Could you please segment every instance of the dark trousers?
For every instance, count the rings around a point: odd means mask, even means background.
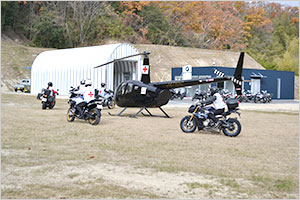
[[[208,113],[208,117],[214,121],[215,123],[219,121],[218,118],[215,117],[215,116],[223,113],[225,109],[224,108],[222,109],[217,109],[217,110],[212,107],[210,110],[212,113]]]
[[[79,115],[82,115],[84,110],[84,107],[88,104],[86,102],[82,102],[80,103],[75,106],[77,110],[79,113]]]

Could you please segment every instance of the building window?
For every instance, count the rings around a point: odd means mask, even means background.
[[[182,76],[175,76],[175,80],[182,80]]]
[[[219,82],[218,81],[217,86],[220,90],[224,89],[224,82]]]

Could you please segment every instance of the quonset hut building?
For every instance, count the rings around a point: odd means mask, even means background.
[[[40,92],[42,88],[46,87],[48,82],[52,82],[55,89],[59,89],[59,93],[62,95],[67,95],[71,86],[75,87],[79,85],[82,79],[91,79],[94,87],[99,89],[101,87],[101,83],[106,83],[106,87],[113,90],[117,87],[119,83],[128,80],[139,80],[141,76],[142,56],[137,56],[113,63],[107,65],[99,68],[93,68],[95,67],[115,59],[139,53],[138,50],[129,44],[113,44],[109,45],[75,48],[47,51],[43,52],[36,57],[32,65],[31,74],[31,93],[36,94]]]

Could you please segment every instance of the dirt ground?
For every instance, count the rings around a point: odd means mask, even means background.
[[[127,117],[110,117],[106,108],[102,111],[101,123],[97,126],[93,126],[84,121],[76,119],[72,124],[66,121],[66,112],[68,107],[66,99],[57,99],[57,106],[52,110],[42,110],[40,102],[34,96],[28,95],[1,93],[1,190],[2,198],[40,198],[174,198],[250,198],[254,199],[279,198],[299,199],[299,159],[299,113],[266,112],[243,110],[241,119],[242,131],[238,137],[231,138],[215,132],[196,132],[192,134],[184,134],[179,127],[180,119],[188,114],[186,107],[165,107],[166,112],[173,118],[150,117],[140,116],[136,119]],[[129,109],[125,113],[134,114],[139,109]],[[158,109],[149,109],[155,114],[162,115]],[[115,108],[111,112],[117,113],[121,108]]]

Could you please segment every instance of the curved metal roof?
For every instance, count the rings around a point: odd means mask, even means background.
[[[91,79],[95,88],[99,88],[102,82],[106,82],[108,88],[112,88],[114,81],[114,64],[109,64],[100,68],[93,68],[95,67],[113,60],[130,55],[137,54],[138,50],[130,44],[122,43],[118,44],[114,44],[97,46],[73,48],[47,51],[41,53],[37,56],[32,65],[31,76],[32,81],[31,90],[32,93],[38,93],[42,88],[46,86],[49,81],[53,82],[54,88],[59,88],[61,94],[67,94],[70,87],[79,85],[80,80],[85,79]],[[137,66],[140,66],[142,62],[141,56],[136,56],[125,60],[133,60],[137,62]],[[139,77],[141,72],[137,71]]]
[[[113,44],[111,45],[107,45],[87,47],[74,48],[48,51],[43,52],[37,56],[33,63],[32,68],[37,68],[35,69],[42,68],[44,69],[49,68],[72,68],[81,67],[85,65],[96,66],[108,62],[111,55],[116,48],[123,44]]]

